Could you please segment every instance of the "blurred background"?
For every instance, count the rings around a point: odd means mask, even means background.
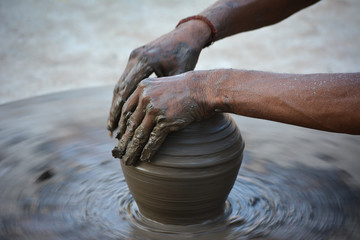
[[[114,0],[92,1],[49,0],[45,1],[33,0],[1,0],[0,5],[0,104],[37,95],[83,87],[115,84],[124,69],[131,50],[148,42],[173,29],[180,19],[198,13],[215,1],[199,0],[195,1],[167,0],[136,0],[120,1]],[[360,0],[325,0],[296,14],[276,25],[237,35],[217,42],[209,48],[203,49],[196,69],[235,68],[298,73],[327,72],[344,72],[359,71],[360,61]]]

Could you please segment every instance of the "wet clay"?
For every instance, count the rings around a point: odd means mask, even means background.
[[[223,214],[210,221],[187,226],[158,223],[143,216],[127,186],[119,161],[113,159],[110,152],[117,141],[109,138],[106,128],[107,105],[112,92],[112,87],[105,87],[64,92],[0,105],[0,239],[157,239],[312,239],[357,239],[360,233],[360,182],[348,184],[355,177],[339,167],[349,165],[349,169],[357,169],[359,165],[359,137],[353,136],[330,134],[298,128],[245,119],[241,123],[241,130],[247,145],[241,168],[224,206]],[[327,161],[329,152],[336,152],[330,156],[332,161]],[[316,160],[310,159],[312,155],[321,157]],[[289,138],[285,138],[289,132],[294,134]],[[321,168],[319,163],[328,165]],[[281,160],[286,159],[286,166]],[[336,167],[335,163],[342,163]]]
[[[190,124],[184,129],[168,135],[164,143],[151,162],[140,162],[136,167],[126,165],[122,159],[121,165],[130,190],[140,210],[141,214],[148,218],[161,223],[179,225],[195,224],[214,219],[223,214],[227,197],[234,183],[242,161],[244,144],[237,126],[227,114],[217,114],[213,118]]]

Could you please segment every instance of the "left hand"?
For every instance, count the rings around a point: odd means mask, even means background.
[[[182,24],[170,32],[151,42],[143,46],[132,51],[130,55],[128,63],[124,71],[114,89],[113,98],[109,115],[107,127],[111,134],[117,128],[123,105],[136,88],[139,82],[151,75],[153,72],[159,77],[174,75],[189,71],[194,69],[201,51],[205,45],[209,38],[210,32],[209,28],[203,21],[194,20]]]
[[[195,80],[191,78],[191,73],[187,73],[164,78],[146,79],[140,82],[137,88],[129,98],[123,107],[119,123],[119,131],[116,137],[119,139],[119,145],[113,149],[113,157],[122,158],[126,165],[131,165],[135,164],[139,157],[141,161],[149,161],[164,141],[169,132],[179,130],[194,121],[198,121],[207,117],[210,115],[210,110],[204,103],[204,97],[201,93],[201,88],[199,85],[200,80]]]

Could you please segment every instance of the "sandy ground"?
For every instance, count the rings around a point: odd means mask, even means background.
[[[114,85],[125,66],[131,50],[150,41],[174,28],[179,19],[198,13],[210,4],[207,0],[187,1],[174,0],[170,1],[141,0],[123,1],[108,0],[102,1],[74,1],[56,0],[46,1],[30,0],[26,1],[14,0],[2,0],[0,4],[0,103],[58,91],[89,86]],[[325,0],[292,16],[279,24],[254,31],[240,34],[218,42],[203,51],[196,69],[231,68],[253,69],[280,72],[297,72],[301,73],[322,72],[342,72],[359,71],[360,61],[360,14],[360,0]]]

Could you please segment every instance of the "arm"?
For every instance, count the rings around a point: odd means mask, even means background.
[[[239,33],[256,29],[277,23],[298,11],[311,5],[319,1],[320,0],[238,0],[222,1],[220,0],[199,14],[204,16],[212,22],[218,31],[217,38],[216,40],[220,39]]]
[[[208,25],[200,20],[193,20],[180,25],[172,31],[153,41],[143,46],[132,51],[126,67],[114,89],[113,98],[108,119],[108,130],[112,133],[118,126],[118,122],[120,118],[121,110],[125,102],[135,89],[138,83],[149,76],[154,72],[158,77],[174,75],[195,69],[200,52],[209,41],[211,35],[211,31]],[[209,19],[217,29],[218,33],[215,40],[218,40],[234,34],[254,29],[273,24],[284,19],[294,13],[318,1],[318,0],[222,0],[217,2],[199,14]]]
[[[360,102],[360,73],[318,74],[283,74],[251,71],[229,70],[217,70],[210,73],[200,72],[198,78],[207,79],[202,84],[205,88],[207,99],[206,97],[205,102],[212,111],[216,109],[221,111],[234,113],[240,115],[286,123],[309,128],[334,132],[354,134],[360,134],[360,114],[359,110]],[[208,86],[213,86],[210,90]],[[209,75],[206,77],[201,75]]]
[[[252,71],[230,70],[214,70],[210,71],[197,71],[165,78],[143,80],[124,106],[120,120],[119,143],[113,152],[114,157],[122,158],[128,164],[133,164],[139,155],[142,161],[149,161],[160,146],[169,132],[178,130],[190,123],[209,117],[216,111],[228,112],[256,118],[276,121],[315,129],[352,134],[360,134],[360,113],[358,109],[360,105],[360,73],[338,74],[283,74]]]

